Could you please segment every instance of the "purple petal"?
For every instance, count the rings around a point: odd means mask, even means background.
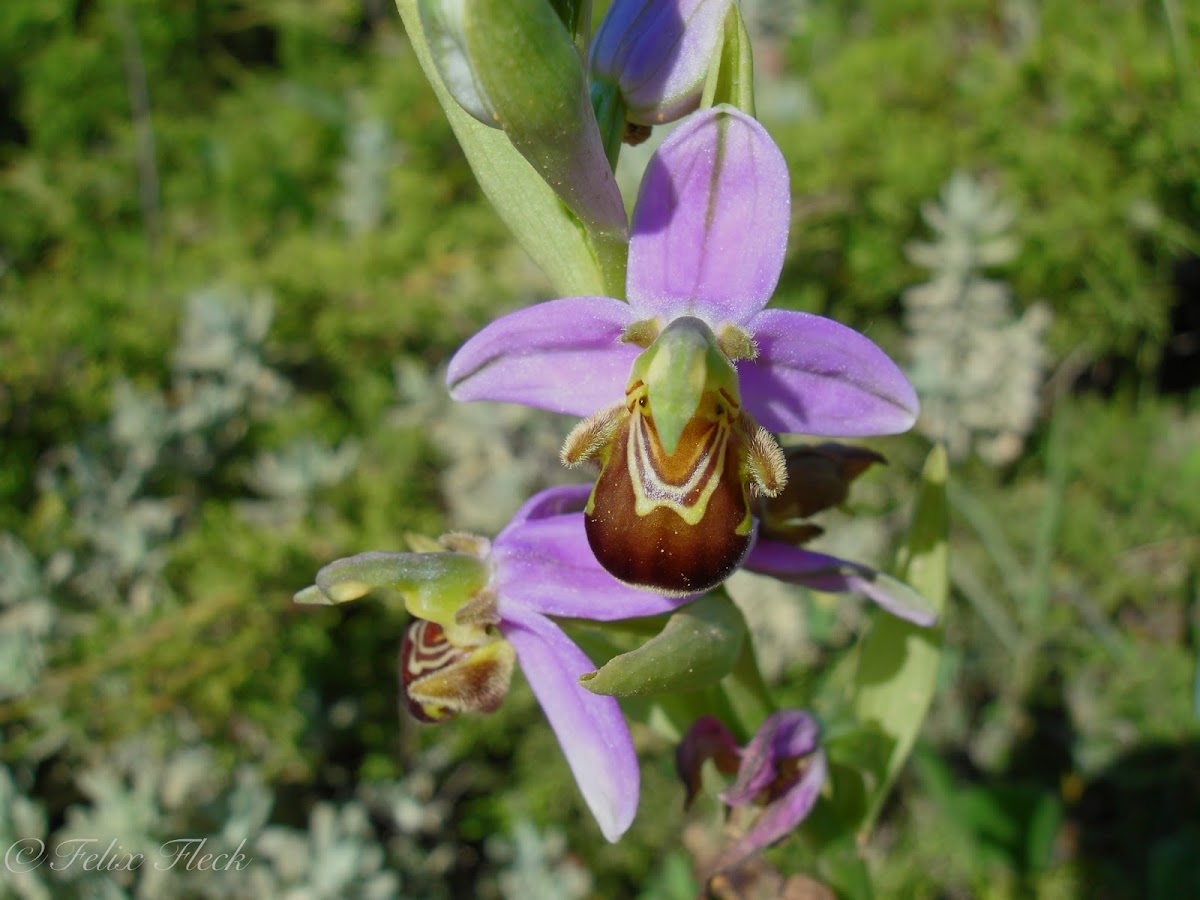
[[[746,569],[817,590],[835,593],[850,592],[863,594],[893,615],[923,627],[931,626],[937,622],[937,613],[920,593],[898,580],[863,565],[827,555],[801,549],[778,541],[759,540],[743,564]]]
[[[614,0],[598,29],[590,50],[590,65],[595,80],[605,80],[618,84],[630,119],[649,125],[672,121],[696,108],[731,0]]]
[[[494,583],[499,594],[547,615],[606,621],[667,613],[688,602],[692,597],[673,597],[625,585],[617,580],[598,564],[587,540],[582,512],[510,525],[493,543]]]
[[[579,416],[589,415],[621,399],[634,358],[641,351],[636,346],[618,342],[623,330],[633,319],[629,305],[606,297],[577,297],[550,301],[520,310],[494,321],[465,343],[451,360],[446,380],[453,399],[507,401]]]
[[[807,313],[769,309],[756,315],[748,324],[758,350],[758,359],[738,363],[742,400],[760,425],[774,432],[846,437],[892,434],[905,431],[915,423],[919,407],[916,393],[900,369],[877,345],[863,335],[832,320]]]
[[[742,758],[734,784],[720,794],[720,799],[730,806],[742,806],[754,802],[762,791],[777,779],[780,761],[807,756],[817,748],[820,729],[814,717],[801,710],[783,710],[769,715],[742,754]]]
[[[712,759],[719,770],[728,774],[734,774],[737,770],[741,749],[726,726],[713,716],[705,715],[695,721],[677,747],[675,757],[676,773],[685,786],[686,792],[685,806],[689,806],[701,789],[702,768],[705,761]]]
[[[766,805],[745,835],[721,855],[713,868],[718,871],[735,867],[749,857],[788,835],[808,816],[816,802],[827,776],[827,764],[824,752],[818,748],[812,757],[804,774],[792,787],[775,800]]]
[[[577,683],[580,676],[596,668],[553,622],[517,604],[510,604],[500,598],[501,632],[513,645],[521,667],[558,740],[577,783],[605,838],[615,843],[628,828],[636,812],[639,794],[639,770],[631,735],[615,699],[589,693]]]
[[[496,540],[502,540],[507,531],[527,521],[543,519],[564,514],[583,511],[592,488],[591,484],[576,484],[548,488],[536,494],[521,506],[498,536]]]
[[[695,114],[666,139],[648,164],[634,212],[628,264],[627,295],[637,319],[696,315],[715,328],[724,321],[743,323],[766,305],[777,284],[786,247],[790,210],[789,180],[784,158],[765,130],[752,118],[728,105]]]

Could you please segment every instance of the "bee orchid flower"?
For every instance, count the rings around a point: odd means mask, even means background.
[[[631,737],[616,700],[589,692],[579,685],[579,678],[596,667],[550,617],[585,618],[599,621],[664,614],[680,604],[665,596],[628,587],[616,581],[597,564],[589,548],[579,510],[589,494],[585,484],[542,491],[526,503],[493,541],[457,533],[442,538],[442,553],[366,553],[333,562],[317,572],[316,584],[296,594],[297,602],[313,604],[343,603],[381,587],[399,591],[412,618],[406,630],[399,663],[403,702],[417,720],[438,723],[462,712],[491,712],[498,708],[506,693],[515,662],[521,667],[559,742],[582,794],[607,840],[616,841],[628,828],[638,807],[639,771]]]
[[[565,464],[598,461],[601,471],[585,512],[589,542],[602,566],[626,583],[672,594],[697,593],[718,584],[742,562],[754,541],[753,497],[778,495],[787,480],[786,461],[771,432],[846,437],[899,433],[912,426],[919,410],[915,392],[898,367],[868,337],[827,318],[796,311],[764,309],[777,285],[786,249],[790,210],[789,176],[782,154],[759,123],[733,107],[722,105],[690,116],[663,143],[649,163],[633,214],[625,301],[605,296],[573,297],[541,303],[502,317],[471,338],[451,360],[447,381],[454,399],[515,402],[587,418],[569,435],[562,451]]]

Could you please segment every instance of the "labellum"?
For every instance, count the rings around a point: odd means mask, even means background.
[[[481,629],[465,641],[453,644],[440,624],[414,617],[406,628],[400,654],[401,689],[407,709],[414,718],[425,723],[443,722],[465,711],[489,713],[498,709],[508,690],[516,655],[508,642]]]
[[[739,565],[751,546],[753,527],[749,492],[772,495],[782,489],[786,476],[778,444],[741,409],[736,373],[707,325],[692,317],[675,320],[662,334],[650,339],[641,324],[631,331],[651,345],[635,362],[624,401],[581,423],[567,439],[562,460],[570,466],[595,456],[602,467],[584,515],[589,544],[602,566],[620,581],[668,594],[681,595],[702,592],[720,583]]]

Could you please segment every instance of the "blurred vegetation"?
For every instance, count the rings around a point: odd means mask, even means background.
[[[518,685],[499,714],[426,730],[398,717],[395,663],[403,614],[376,604],[339,611],[294,609],[290,597],[325,561],[365,549],[402,549],[405,533],[497,528],[527,493],[560,474],[554,446],[569,425],[553,417],[487,406],[453,409],[437,370],[465,337],[498,313],[549,295],[481,197],[386,0],[4,0],[0,19],[0,842],[115,836],[130,853],[192,835],[255,858],[247,872],[3,873],[0,896],[688,897],[693,888],[679,840],[685,824],[667,742],[638,729],[645,765],[641,814],[621,845],[601,842],[529,691]],[[966,427],[953,479],[953,591],[943,681],[918,752],[865,852],[881,896],[1167,898],[1200,894],[1200,86],[1200,9],[1194,3],[1105,0],[1087,14],[1064,0],[758,2],[746,4],[755,37],[761,115],[791,164],[795,223],[777,303],[821,312],[868,331],[955,411],[929,437]],[[737,587],[783,700],[834,716],[848,648],[870,621],[861,604],[748,581]],[[887,563],[928,441],[917,435],[873,442],[892,465],[861,480],[849,514],[830,513],[826,546]],[[981,388],[975,349],[931,361],[927,348],[985,328],[1008,334],[1033,310],[1048,311],[1049,330],[1026,329],[1017,367],[1013,415]],[[953,218],[955,172],[1006,216]],[[781,869],[828,875],[837,859],[810,860],[800,839],[770,852]],[[985,247],[1001,233],[1005,243],[964,268],[947,247]],[[928,286],[935,315],[913,316],[914,295]],[[712,828],[715,810],[700,810],[687,828]],[[1008,434],[1001,454],[971,441]]]

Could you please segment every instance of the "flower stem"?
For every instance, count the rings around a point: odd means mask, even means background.
[[[747,629],[747,635],[732,672],[722,680],[720,687],[729,701],[735,720],[728,723],[738,734],[739,740],[746,740],[755,733],[763,720],[778,708],[759,669],[755,651]]]

